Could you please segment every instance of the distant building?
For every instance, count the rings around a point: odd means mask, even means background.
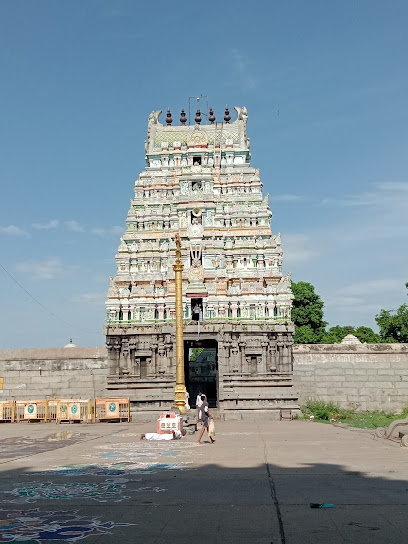
[[[361,344],[361,342],[357,337],[350,333],[344,337],[341,341],[341,344],[349,344],[347,345],[354,344]]]
[[[282,254],[280,234],[272,235],[270,225],[271,215],[267,196],[263,196],[259,171],[250,166],[250,143],[246,133],[247,110],[236,106],[237,119],[231,123],[229,109],[225,111],[224,122],[217,122],[210,108],[208,124],[202,125],[199,109],[193,124],[188,125],[183,109],[179,126],[173,126],[170,110],[164,125],[159,122],[160,110],[150,113],[145,148],[147,166],[136,181],[127,220],[127,229],[121,240],[116,257],[117,273],[110,281],[107,302],[106,341],[109,352],[110,372],[108,387],[117,394],[128,395],[141,409],[158,409],[168,406],[174,395],[175,371],[175,290],[173,265],[175,257],[175,232],[181,233],[183,270],[183,295],[186,385],[192,401],[201,389],[220,410],[274,410],[296,399],[292,389],[292,350],[294,326],[291,320],[292,296],[290,274],[282,275]]]

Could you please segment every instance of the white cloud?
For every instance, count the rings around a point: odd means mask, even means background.
[[[120,226],[113,226],[111,230],[112,234],[118,234],[122,235],[124,232],[124,228]]]
[[[98,236],[104,236],[106,233],[105,229],[95,227],[91,229],[91,233]]]
[[[378,314],[382,308],[392,310],[397,308],[406,301],[405,284],[406,278],[384,278],[369,280],[362,282],[357,282],[342,286],[335,286],[329,290],[322,290],[321,296],[327,310],[327,316],[333,324],[341,323],[356,324],[362,324],[376,327],[374,319],[376,314]]]
[[[370,206],[374,205],[377,201],[377,197],[375,193],[361,193],[363,194],[351,195],[346,195],[341,198],[333,198],[331,197],[323,199],[322,204],[327,205],[342,207]]]
[[[382,182],[377,184],[377,186],[380,190],[384,191],[393,192],[401,192],[408,193],[408,182]]]
[[[98,236],[99,236],[122,235],[124,232],[124,228],[119,226],[114,226],[112,227],[107,229],[96,227],[95,227],[91,229],[91,233]]]
[[[284,262],[286,268],[298,263],[309,261],[316,257],[319,253],[311,240],[307,235],[301,234],[287,234],[282,237],[282,243]]]
[[[0,233],[7,234],[14,236],[19,236],[28,238],[32,236],[29,233],[22,229],[14,225],[10,225],[6,227],[4,227],[0,226]]]
[[[343,196],[339,198],[333,197],[324,198],[321,204],[328,205],[349,207],[360,206],[369,206],[388,207],[394,205],[408,204],[408,182],[380,182],[373,185],[373,190],[365,192]]]
[[[60,259],[56,258],[50,258],[43,261],[30,261],[17,263],[16,268],[22,273],[30,275],[31,278],[38,280],[47,280],[58,279],[68,276],[79,268],[76,266],[67,266],[62,263]]]
[[[45,230],[54,229],[58,227],[59,225],[59,220],[55,219],[54,220],[50,220],[48,223],[32,223],[32,228],[40,230]]]
[[[65,222],[65,225],[68,230],[76,232],[84,232],[85,230],[77,221],[73,220],[70,220]]]

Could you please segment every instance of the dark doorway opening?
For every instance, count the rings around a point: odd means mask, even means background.
[[[192,341],[186,340],[184,344],[185,380],[186,384],[186,388],[190,395],[190,407],[196,408],[196,400],[197,396],[200,391],[207,396],[210,407],[217,407],[218,367],[217,340],[212,340]]]

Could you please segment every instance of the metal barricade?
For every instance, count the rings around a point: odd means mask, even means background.
[[[103,399],[95,399],[95,420],[104,421],[130,421],[130,398],[105,398]]]
[[[36,421],[47,421],[48,415],[48,408],[46,400],[36,400],[34,401],[16,401],[15,406],[15,421],[27,421],[31,422]]]
[[[57,419],[57,412],[58,400],[47,400],[47,421],[56,421]]]
[[[0,422],[14,422],[15,416],[15,402],[13,401],[3,401],[1,402],[0,403]]]
[[[58,401],[57,408],[56,423],[68,422],[70,423],[86,421],[87,422],[92,422],[93,416],[92,403],[91,399],[62,399]]]

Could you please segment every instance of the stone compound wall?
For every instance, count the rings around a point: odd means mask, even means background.
[[[334,345],[302,345],[294,346],[294,384],[299,394],[299,404],[301,405],[309,398],[331,401],[345,408],[354,408],[360,410],[381,410],[395,412],[402,410],[408,403],[408,344],[368,344],[348,345],[336,344]]]
[[[294,386],[299,395],[299,403],[302,404],[308,398],[317,398],[327,401],[332,401],[343,407],[351,407],[359,409],[397,411],[408,405],[408,344],[347,345],[338,345],[310,345],[294,346]],[[96,348],[70,348],[11,350],[0,350],[0,377],[4,377],[4,387],[0,400],[33,400],[47,398],[91,398],[117,395],[118,391],[106,391],[108,364],[107,350],[103,347]]]
[[[104,397],[107,372],[107,352],[104,347],[96,348],[88,347],[86,348],[57,348],[6,350],[0,350],[0,377],[4,378],[3,392],[0,396],[0,400],[30,400],[68,398],[87,398]]]

